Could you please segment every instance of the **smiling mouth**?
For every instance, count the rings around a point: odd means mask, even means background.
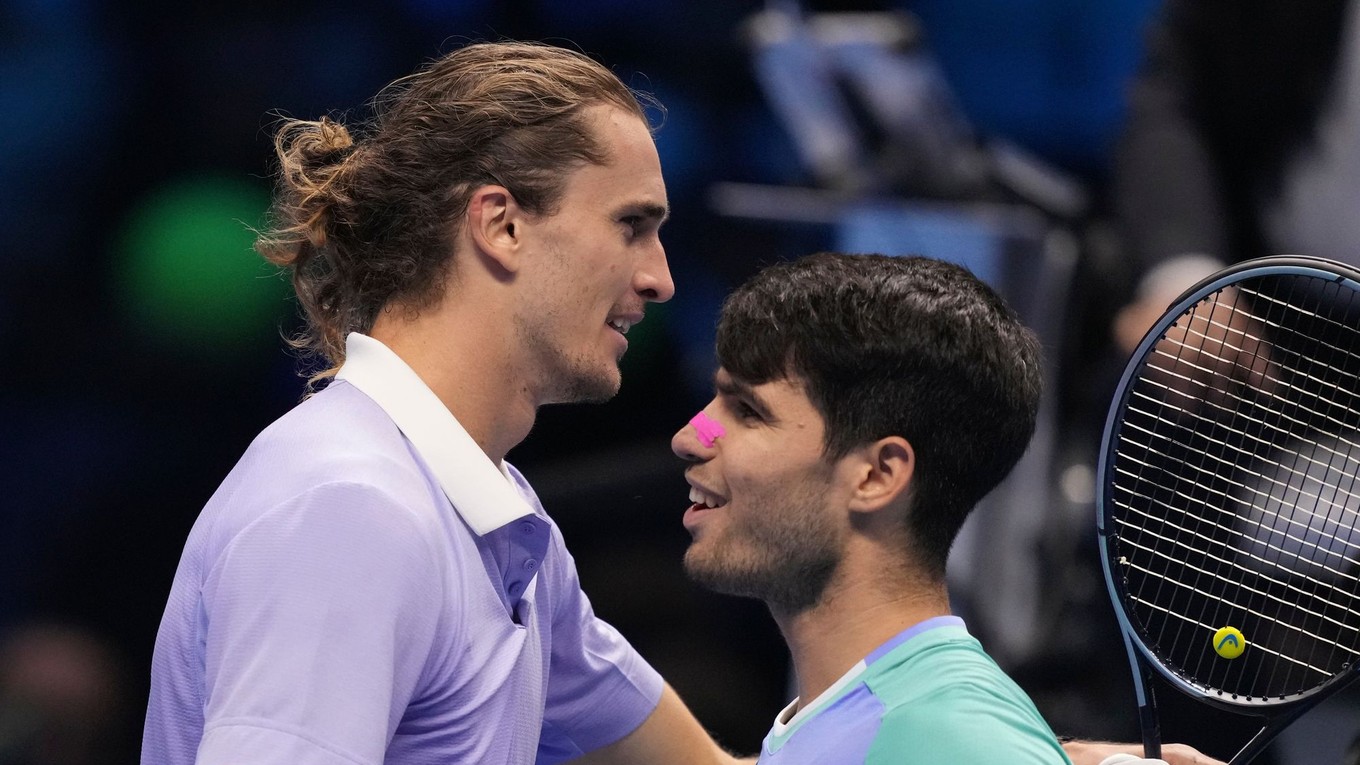
[[[633,324],[633,322],[622,319],[610,319],[606,321],[610,327],[617,331],[625,336]]]
[[[689,493],[689,498],[696,509],[714,509],[725,505],[728,501],[717,496],[709,494],[702,490],[692,486]]]

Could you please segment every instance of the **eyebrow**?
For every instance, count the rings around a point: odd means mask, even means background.
[[[763,398],[755,391],[754,387],[742,381],[730,377],[719,378],[715,376],[714,386],[716,391],[721,395],[736,398],[744,398],[748,400],[763,414],[768,415],[771,410]]]
[[[656,221],[659,226],[669,218],[669,208],[665,205],[649,202],[632,202],[622,206],[619,214],[635,214]]]

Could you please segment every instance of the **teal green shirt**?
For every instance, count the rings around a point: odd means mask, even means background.
[[[943,765],[1071,765],[1056,738],[1027,695],[990,658],[957,617],[938,617],[915,625],[878,648],[826,692],[785,723],[783,713],[765,740],[760,759],[761,765]]]

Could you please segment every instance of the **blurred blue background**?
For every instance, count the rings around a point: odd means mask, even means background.
[[[1074,241],[1062,305],[1049,346],[1055,377],[1078,375],[1101,344],[1100,312],[1087,306],[1083,268],[1104,275],[1097,233],[1124,93],[1155,0],[921,0],[893,3],[802,3],[804,13],[905,12],[896,44],[845,49],[820,103],[811,79],[786,92],[776,84],[828,65],[808,57],[807,38],[760,37],[756,14],[791,13],[796,4],[745,0],[403,0],[386,3],[239,0],[176,4],[87,0],[0,1],[0,535],[0,659],[0,762],[134,762],[152,641],[183,540],[198,511],[256,432],[299,400],[303,381],[280,339],[298,322],[286,287],[249,249],[270,192],[271,127],[279,117],[362,116],[366,98],[424,61],[470,40],[534,39],[579,47],[669,108],[657,137],[674,213],[663,233],[679,294],[635,331],[621,395],[607,406],[550,408],[512,458],[529,476],[565,532],[597,610],[631,637],[726,745],[753,752],[785,698],[787,665],[782,643],[760,605],[700,592],[680,573],[685,489],[667,440],[708,398],[713,323],[721,295],[762,264],[841,243],[870,247],[872,231],[915,231],[902,245],[941,257],[1003,249],[1008,236],[976,216],[975,202],[1035,228],[1017,237],[1048,248],[1054,230]],[[1011,665],[1062,732],[1116,735],[1133,730],[1122,649],[1101,657],[1110,686],[1069,692],[1080,684],[1030,648]],[[2,755],[37,712],[22,689],[46,685],[64,741],[48,759]],[[1094,450],[1087,401],[1057,385],[1055,427]],[[848,153],[822,152],[799,131],[821,121],[856,134]],[[921,104],[934,110],[884,122],[873,110]],[[888,205],[890,225],[856,207],[865,198]],[[875,17],[857,30],[889,28],[888,17]],[[1080,490],[1061,501],[1086,511]],[[1092,603],[1105,597],[1098,581],[1087,588]]]

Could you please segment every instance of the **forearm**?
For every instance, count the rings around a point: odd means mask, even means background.
[[[738,763],[754,763],[756,759],[741,759],[722,749],[706,732],[671,687],[666,686],[655,710],[638,728],[617,742],[573,760],[573,765],[734,765]]]

